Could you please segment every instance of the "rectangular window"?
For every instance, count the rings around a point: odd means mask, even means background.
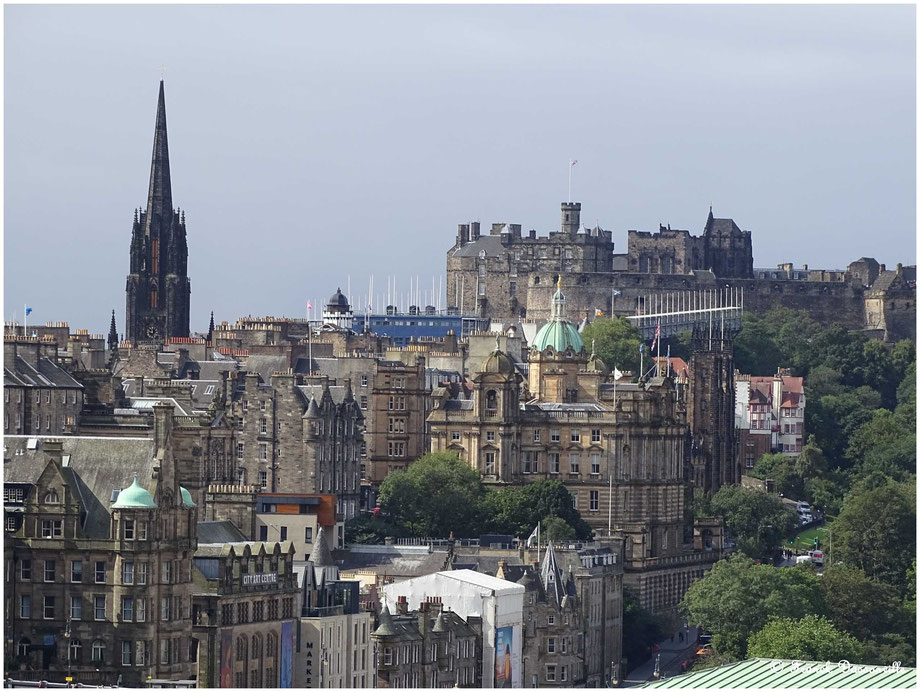
[[[82,619],[82,609],[83,601],[81,596],[70,596],[70,616],[72,620],[78,620]]]
[[[55,596],[43,596],[43,615],[44,619],[54,619],[55,615]]]
[[[134,620],[134,597],[122,597],[121,619],[125,622],[130,622]]]
[[[360,384],[363,388],[364,387],[368,386],[368,376],[366,375],[361,375],[360,380]]]
[[[546,681],[555,681],[556,677],[556,665],[547,665],[546,672]]]
[[[486,436],[487,441],[490,442],[494,442],[495,440],[495,432],[493,431],[487,431]]]
[[[41,524],[42,538],[57,538],[62,537],[63,530],[63,522],[60,520],[42,520]]]
[[[149,657],[149,643],[146,641],[137,641],[136,646],[136,665],[141,666],[146,665]]]
[[[555,638],[551,637],[547,639],[547,652],[550,653],[555,653]]]
[[[554,442],[559,442],[560,440],[560,432],[557,428],[557,430],[551,430],[551,441]]]
[[[599,443],[601,440],[601,433],[600,429],[591,429],[591,443]]]
[[[161,600],[161,621],[169,621],[170,619],[171,609],[170,598],[164,596]]]
[[[99,620],[105,620],[106,616],[106,597],[103,595],[96,595],[94,598],[94,619]]]
[[[140,622],[144,622],[146,619],[146,598],[137,598],[135,604],[135,621]]]
[[[23,595],[20,598],[20,618],[25,619],[31,618],[31,605],[32,603],[31,596]]]
[[[44,582],[55,582],[55,577],[56,565],[54,560],[45,560],[44,563]]]
[[[580,442],[580,430],[576,429],[572,429],[570,434],[571,436],[571,442],[575,443]]]
[[[163,577],[162,582],[170,585],[173,581],[173,576],[172,563],[169,561],[164,561],[162,564],[163,569],[162,571]]]
[[[136,583],[140,585],[146,585],[148,582],[148,562],[138,562],[136,566]]]
[[[23,581],[31,581],[31,559],[25,559],[20,562],[20,579]]]
[[[280,540],[282,541],[286,541],[287,539],[287,527],[285,526],[281,526],[280,529]]]
[[[259,470],[259,480],[260,488],[264,490],[268,488],[267,477],[267,472],[263,470]]]
[[[306,543],[312,543],[313,537],[313,527],[305,527],[305,535],[304,539]]]
[[[261,417],[259,423],[259,430],[260,434],[266,434],[267,432],[267,420],[265,417]]]
[[[485,457],[483,474],[487,475],[495,475],[495,452],[485,452],[484,456]]]
[[[534,431],[533,429],[533,442],[540,442],[540,431],[539,429],[535,429]]]
[[[95,573],[95,583],[106,583],[106,561],[96,561],[95,564],[94,575]]]
[[[259,443],[259,461],[265,462],[268,458],[268,448],[267,443]]]
[[[133,642],[129,641],[122,641],[122,660],[121,662],[123,666],[127,666],[131,665],[132,661]]]
[[[525,452],[524,466],[523,473],[528,474],[535,473],[539,473],[538,464],[538,452],[534,451]]]
[[[570,453],[570,474],[579,474],[579,468],[580,454],[576,452],[577,453]]]
[[[600,453],[591,453],[590,459],[591,461],[591,474],[596,475],[600,475]]]
[[[132,584],[134,579],[134,563],[129,561],[122,563],[122,584]]]
[[[361,410],[367,410],[368,404],[368,397],[363,395],[360,398],[360,406]]]
[[[590,511],[598,511],[599,507],[599,492],[594,490],[590,491],[589,506]]]
[[[393,664],[392,663],[393,656],[391,647],[384,647],[383,664],[388,666]]]
[[[124,540],[134,540],[135,536],[135,525],[134,520],[125,519],[123,525]]]
[[[451,435],[452,437],[452,441],[459,441],[461,438],[461,433],[458,431],[452,431]]]
[[[563,682],[567,680],[567,666],[561,666],[560,673],[560,680],[563,681]]]
[[[558,474],[559,472],[560,454],[555,452],[550,452],[548,456],[549,456],[549,460],[550,468],[549,470],[550,474]]]
[[[236,446],[236,458],[239,460],[243,460],[244,456],[244,442],[239,442]]]
[[[138,533],[138,540],[147,540],[148,521],[139,521],[137,535]]]

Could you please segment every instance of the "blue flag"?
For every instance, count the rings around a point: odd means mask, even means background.
[[[640,354],[644,352],[644,343],[640,343],[639,348],[639,350]]]
[[[25,315],[28,316],[33,310],[32,308],[27,306],[25,309]]]

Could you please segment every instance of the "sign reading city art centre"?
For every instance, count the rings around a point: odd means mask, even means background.
[[[257,574],[246,574],[242,575],[242,585],[271,584],[276,584],[278,581],[278,573],[259,573]]]

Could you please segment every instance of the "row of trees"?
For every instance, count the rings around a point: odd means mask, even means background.
[[[378,516],[362,516],[346,525],[349,542],[380,543],[388,536],[401,537],[478,537],[489,532],[526,538],[541,521],[541,540],[585,539],[591,537],[591,529],[573,505],[570,493],[561,482],[545,480],[522,486],[506,486],[494,490],[486,489],[479,473],[452,453],[428,453],[411,464],[407,470],[390,474],[381,485],[379,499],[381,511]]]
[[[681,605],[683,616],[713,635],[713,646],[719,661],[736,660],[746,657],[790,658],[804,660],[838,660],[845,658],[852,662],[885,665],[897,660],[911,666],[914,657],[914,638],[915,598],[903,596],[891,585],[869,577],[860,569],[843,565],[829,565],[821,576],[808,566],[780,569],[753,561],[740,553],[717,563],[706,577],[691,585]]]

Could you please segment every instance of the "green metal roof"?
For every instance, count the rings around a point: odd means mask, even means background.
[[[120,492],[117,499],[112,505],[113,509],[155,509],[157,506],[150,492],[139,485],[136,474],[131,485]]]
[[[830,662],[799,661],[780,659],[754,658],[648,683],[642,686],[646,688],[743,689],[766,688],[815,688],[872,689],[915,688],[917,684],[915,668],[889,666],[878,666]]]
[[[182,505],[188,507],[195,507],[197,506],[193,500],[190,492],[185,488],[180,486],[180,493]]]
[[[564,320],[554,319],[546,324],[539,330],[534,339],[533,346],[536,350],[542,351],[550,345],[557,352],[563,352],[570,346],[575,353],[579,353],[585,348],[582,338],[574,326]]]

